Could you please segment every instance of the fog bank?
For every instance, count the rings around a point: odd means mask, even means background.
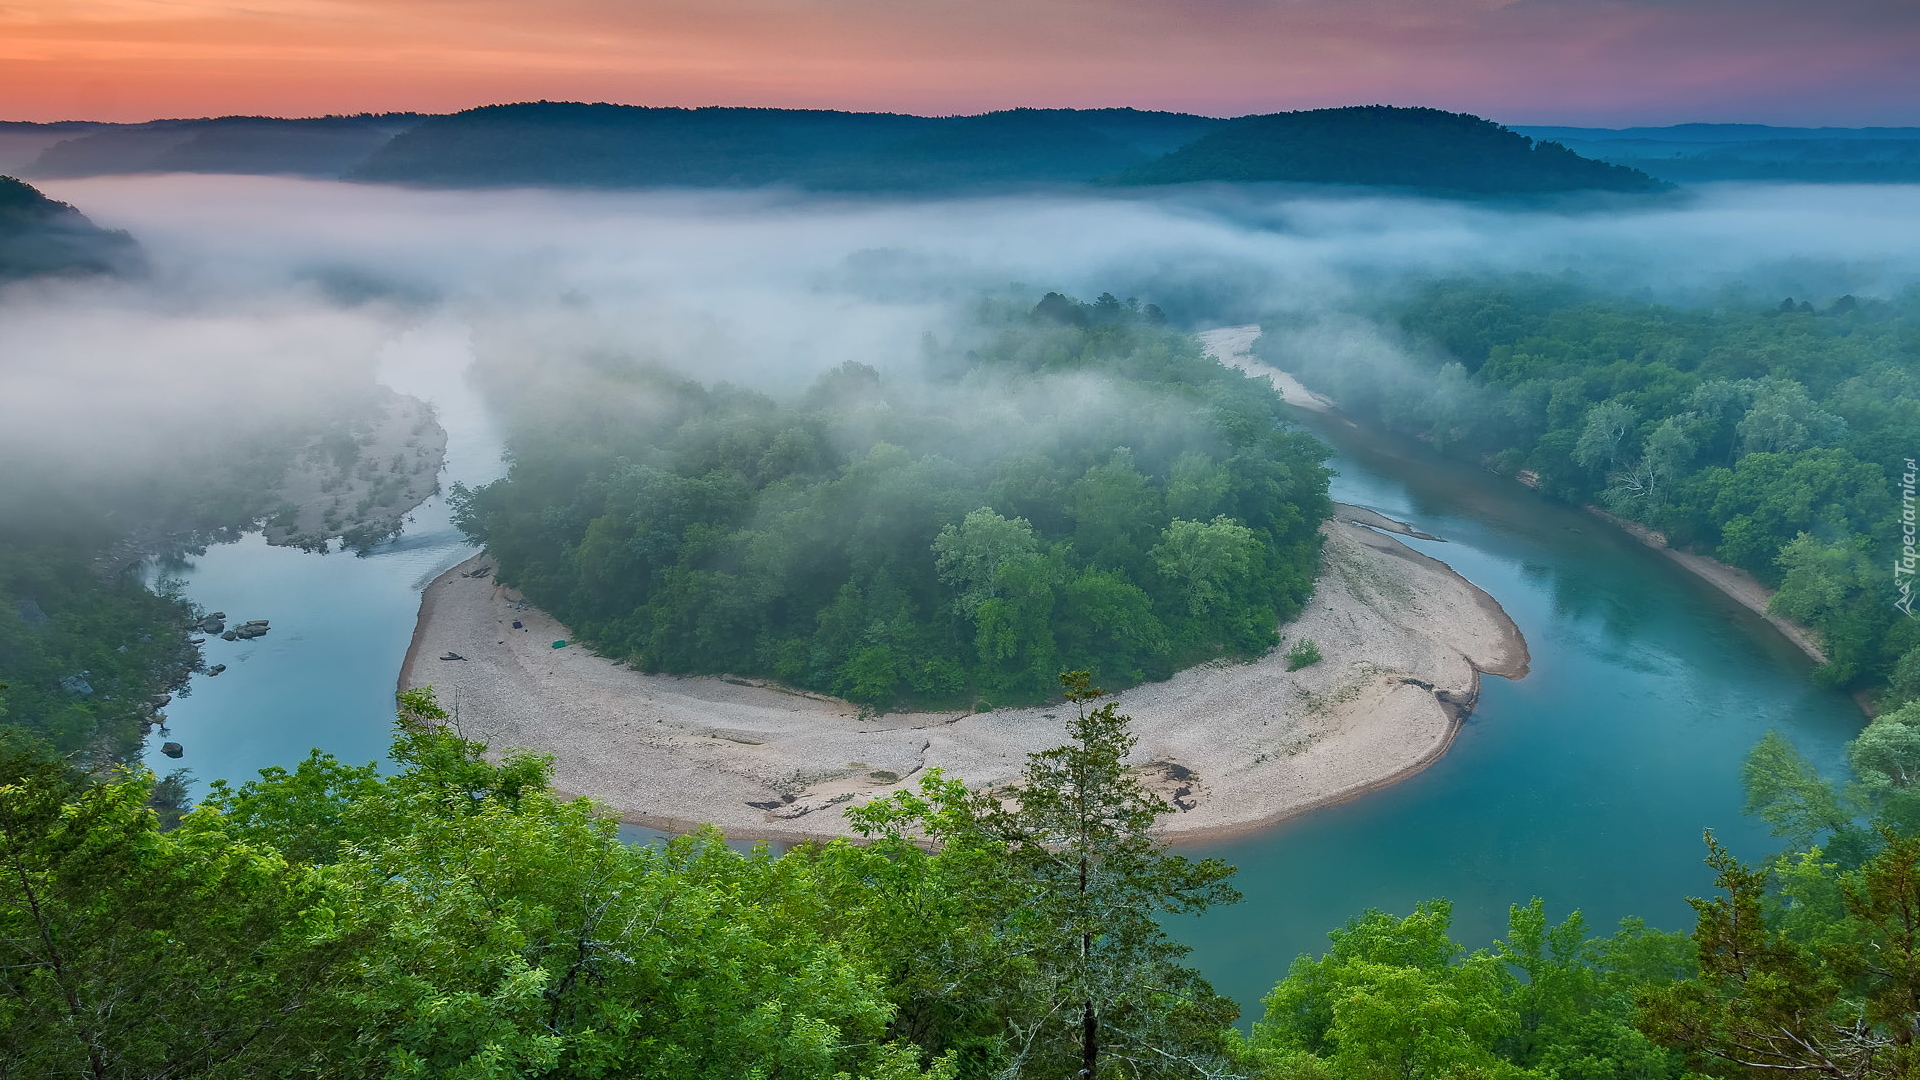
[[[1318,347],[1375,355],[1396,348],[1364,315],[1403,282],[1426,275],[1527,272],[1575,275],[1601,288],[1679,302],[1776,302],[1782,296],[1888,295],[1920,279],[1920,186],[1718,185],[1675,198],[1523,208],[1349,192],[1267,188],[1192,190],[1154,198],[1035,196],[928,201],[821,198],[782,193],[437,191],[254,177],[156,176],[49,182],[47,191],[145,244],[153,272],[141,281],[31,281],[0,290],[0,449],[15,470],[78,465],[124,470],[245,428],[288,426],[364,389],[382,344],[431,316],[464,323],[490,362],[533,365],[646,362],[707,382],[724,379],[785,392],[849,358],[896,374],[913,369],[927,333],[948,341],[983,294],[1030,301],[1051,288],[1090,298],[1104,290],[1158,304],[1184,325],[1251,321],[1273,311],[1331,316]]]

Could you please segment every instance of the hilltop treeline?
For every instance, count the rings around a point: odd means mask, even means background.
[[[0,283],[44,274],[103,273],[132,269],[140,263],[140,248],[126,232],[99,228],[72,205],[49,198],[32,186],[9,176],[0,176]]]
[[[750,186],[774,184],[825,190],[952,190],[977,185],[1284,181],[1370,184],[1484,193],[1594,190],[1648,191],[1662,186],[1639,172],[1580,157],[1557,143],[1538,143],[1478,117],[1435,110],[1371,106],[1249,116],[1232,120],[1129,109],[1058,110],[1020,109],[971,116],[934,118],[821,111],[730,108],[680,109],[542,102],[486,107],[424,121],[385,144],[352,172],[355,178],[458,185],[528,183],[616,186]]]
[[[456,492],[457,521],[498,560],[499,575],[604,652],[650,670],[758,675],[876,705],[1004,703],[1044,698],[1062,667],[1090,668],[1106,686],[1127,686],[1215,656],[1261,654],[1310,595],[1318,561],[1318,525],[1329,513],[1325,446],[1282,425],[1275,392],[1203,355],[1193,338],[1158,326],[1155,312],[1106,296],[1090,306],[1054,294],[982,331],[975,349],[948,351],[932,378],[889,379],[858,363],[843,364],[789,402],[730,385],[707,387],[626,367],[579,374],[510,434],[510,473],[484,489]]]
[[[1713,556],[1778,589],[1772,609],[1815,629],[1830,659],[1816,674],[1827,685],[1874,692],[1889,706],[1920,696],[1920,623],[1898,608],[1894,562],[1901,545],[1899,485],[1920,430],[1920,293],[1889,300],[1831,299],[1688,309],[1593,297],[1563,283],[1451,281],[1428,285],[1387,314],[1412,347],[1411,368],[1332,360],[1324,350],[1290,348],[1287,319],[1256,346],[1271,360],[1338,398],[1344,408],[1536,484],[1548,495],[1598,506],[1662,532],[1672,546]]]
[[[1122,173],[1113,181],[1120,185],[1201,182],[1299,182],[1400,186],[1439,191],[1482,193],[1559,192],[1581,190],[1651,192],[1668,186],[1640,171],[1583,157],[1557,142],[1534,140],[1480,117],[1428,108],[1399,108],[1376,105],[1314,110],[1243,117],[1228,121],[1186,146]]]

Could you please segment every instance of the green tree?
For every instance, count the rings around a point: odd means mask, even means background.
[[[940,581],[960,588],[955,604],[961,614],[973,618],[984,603],[999,597],[1006,586],[1003,574],[1015,560],[1035,554],[1038,546],[1031,523],[1022,518],[1005,518],[986,506],[968,513],[958,526],[949,524],[941,529],[933,544]]]
[[[203,817],[166,834],[148,805],[153,776],[134,770],[96,784],[45,758],[13,755],[0,762],[0,1076],[161,1077],[246,1077],[326,1069],[329,1057],[352,1039],[351,1022],[339,996],[353,975],[352,959],[371,939],[371,926],[352,912],[351,899],[322,874],[286,860],[271,847],[248,842]]]
[[[1622,401],[1611,400],[1595,405],[1588,411],[1578,439],[1571,454],[1576,462],[1589,469],[1611,469],[1618,463],[1623,453],[1626,440],[1638,418],[1637,410]]]
[[[1102,696],[1083,671],[1060,676],[1077,710],[1067,746],[1032,755],[1020,781],[1006,789],[1006,800],[931,776],[917,794],[901,793],[850,814],[865,832],[899,843],[916,833],[943,848],[955,848],[986,873],[966,887],[992,899],[986,924],[1002,955],[1021,958],[1004,968],[992,995],[1001,1023],[1005,1072],[1021,1076],[1151,1077],[1191,1075],[1221,1062],[1221,1035],[1236,1009],[1178,961],[1188,950],[1170,939],[1157,919],[1161,913],[1192,913],[1239,898],[1228,882],[1233,869],[1213,858],[1196,862],[1169,853],[1149,830],[1171,807],[1141,785],[1126,761],[1134,746],[1129,721],[1112,702],[1090,710],[1086,704]]]
[[[1541,900],[1509,908],[1509,935],[1493,949],[1469,952],[1450,937],[1452,906],[1443,899],[1420,904],[1405,919],[1372,910],[1331,933],[1332,945],[1322,957],[1299,956],[1265,1000],[1265,1012],[1240,1050],[1241,1060],[1259,1076],[1275,1078],[1321,1076],[1342,1080],[1468,1076],[1585,1078],[1623,1080],[1679,1076],[1678,1059],[1648,1042],[1633,1026],[1635,993],[1692,973],[1679,951],[1685,940],[1629,920],[1612,938],[1588,940],[1578,911],[1557,926],[1548,921]]]
[[[1150,553],[1157,571],[1175,585],[1185,608],[1183,614],[1197,623],[1219,615],[1235,598],[1237,590],[1249,576],[1259,545],[1251,530],[1223,516],[1206,523],[1175,519],[1166,528]]]
[[[1753,868],[1738,862],[1708,834],[1707,843],[1721,896],[1690,901],[1698,914],[1699,976],[1648,993],[1641,1024],[1654,1040],[1684,1052],[1700,1066],[1725,1075],[1757,1077],[1787,1073],[1851,1080],[1909,1077],[1917,1064],[1913,1018],[1920,1013],[1920,840],[1885,832],[1883,849],[1858,870],[1846,871],[1815,859],[1797,865]],[[1793,875],[1828,879],[1841,901],[1830,919],[1801,920],[1802,932],[1791,932],[1767,895],[1770,879]]]

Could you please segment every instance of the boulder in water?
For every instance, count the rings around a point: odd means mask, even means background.
[[[210,676],[217,676],[228,668],[226,664],[217,664],[209,668],[207,674]]]
[[[169,758],[178,759],[184,755],[184,749],[181,743],[169,741],[163,744],[160,751]]]

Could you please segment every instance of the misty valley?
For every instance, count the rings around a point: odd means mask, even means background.
[[[1133,109],[1023,110],[963,117],[768,109],[656,109],[544,102],[452,113],[1,127],[0,303],[0,1077],[1164,1077],[1645,1080],[1802,1074],[1868,1080],[1920,1071],[1920,623],[1911,610],[1920,389],[1920,193],[1883,128],[1803,168],[1777,167],[1778,142],[1691,130],[1512,129],[1471,115],[1373,106],[1222,119]]]

